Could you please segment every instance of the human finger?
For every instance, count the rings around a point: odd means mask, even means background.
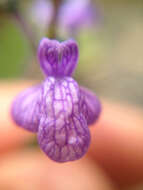
[[[53,190],[81,190],[79,189],[86,190],[93,190],[97,189],[104,190],[115,190],[114,186],[110,180],[106,175],[99,167],[94,165],[91,161],[89,161],[87,156],[82,159],[75,162],[66,163],[62,164],[57,163],[50,160],[43,154],[37,151],[30,149],[31,150],[19,151],[12,153],[14,154],[7,155],[1,159],[0,166],[1,170],[0,175],[0,189],[5,189],[9,190],[13,189],[16,190],[23,189],[21,190],[33,189],[38,190],[42,189],[44,190],[48,189]]]
[[[143,112],[131,106],[122,106],[119,104],[107,103],[107,101],[103,101],[103,110],[101,114],[101,117],[97,125],[91,128],[92,138],[92,142],[90,148],[90,153],[91,157],[95,160],[95,162],[99,164],[116,183],[120,185],[131,185],[143,181],[143,124],[143,120],[142,118]]]
[[[0,154],[6,152],[11,149],[12,149],[21,145],[25,142],[29,140],[30,136],[32,136],[31,134],[26,131],[23,130],[15,125],[16,124],[12,121],[10,113],[11,105],[13,99],[16,95],[18,93],[25,88],[30,84],[32,84],[32,82],[28,81],[19,81],[21,82],[15,81],[11,81],[13,82],[8,81],[2,82],[1,80],[0,85],[1,92],[0,95]]]

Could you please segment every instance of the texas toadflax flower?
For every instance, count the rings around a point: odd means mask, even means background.
[[[88,90],[84,88],[79,86],[78,84],[71,76],[77,64],[78,60],[78,48],[77,43],[73,40],[68,40],[63,42],[59,42],[55,40],[51,40],[47,38],[43,38],[40,43],[38,51],[38,55],[41,68],[44,73],[46,77],[45,81],[38,85],[30,88],[26,90],[17,96],[12,105],[12,111],[11,111],[13,119],[17,124],[25,129],[38,134],[38,142],[42,150],[46,153],[48,157],[55,161],[60,162],[64,162],[76,160],[80,158],[87,152],[90,142],[90,134],[88,126],[97,120],[99,116],[101,110],[101,106],[99,101],[95,95]]]

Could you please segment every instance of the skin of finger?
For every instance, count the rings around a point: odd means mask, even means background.
[[[26,141],[28,141],[32,134],[16,126],[12,120],[10,113],[10,110],[12,102],[15,96],[22,90],[26,88],[27,88],[28,85],[32,85],[32,82],[26,81],[21,81],[19,82],[15,81],[9,82],[11,81],[1,81],[0,84],[0,90],[1,88],[0,97],[0,154],[1,154],[21,145]]]
[[[98,121],[97,125],[91,128],[92,137],[92,141],[89,153],[92,158],[99,164],[116,183],[121,186],[130,186],[139,183],[143,181],[143,122],[143,112],[131,106],[123,107],[117,104],[109,103],[103,101],[103,109],[100,120]]]
[[[25,190],[29,189],[40,190],[48,190],[46,189],[55,190],[84,190],[93,190],[97,189],[104,190],[114,190],[116,189],[113,185],[109,179],[101,169],[91,162],[90,163],[87,157],[78,161],[72,162],[66,164],[62,164],[56,163],[50,160],[43,154],[39,152],[32,150],[27,151],[16,152],[12,154],[6,156],[1,160],[0,165],[1,170],[0,175],[0,189],[15,190],[20,190],[18,189]]]

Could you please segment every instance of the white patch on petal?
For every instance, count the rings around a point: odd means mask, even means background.
[[[66,82],[65,79],[62,83],[63,86],[66,87],[68,86],[67,80]]]
[[[66,90],[64,86],[61,86],[62,99],[66,99]],[[62,85],[63,85],[63,84],[62,83]]]
[[[51,82],[49,81],[45,83],[47,84],[44,86],[43,96],[46,96],[48,91],[49,91],[51,86]]]
[[[73,137],[73,136],[69,138],[68,143],[68,144],[72,144],[71,145],[76,143],[76,139],[77,141],[76,137]]]
[[[56,79],[53,77],[49,77],[48,80],[53,84],[54,84]]]
[[[58,85],[55,87],[55,99],[58,100],[62,99],[60,88]]]
[[[73,102],[78,102],[78,96],[77,89],[73,83],[69,83],[69,85],[70,91],[72,96]]]
[[[64,119],[64,115],[62,114],[61,113],[55,123],[56,129],[59,130],[63,127],[65,123]]]
[[[52,95],[53,97],[53,91],[52,90],[50,91],[46,94],[46,102],[47,106],[51,104],[52,104],[53,99]]]
[[[54,101],[54,109],[55,115],[56,115],[63,110],[63,105],[61,101]]]
[[[67,97],[67,101],[68,105],[67,112],[70,114],[72,111],[73,106],[71,96],[68,95]]]

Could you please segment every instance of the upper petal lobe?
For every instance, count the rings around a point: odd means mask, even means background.
[[[55,40],[51,40],[47,38],[43,38],[40,43],[38,51],[38,54],[40,65],[43,71],[46,75],[46,76],[61,77],[70,76],[73,72],[77,64],[78,58],[78,48],[77,43],[73,40],[68,40],[63,42],[59,42]]]

